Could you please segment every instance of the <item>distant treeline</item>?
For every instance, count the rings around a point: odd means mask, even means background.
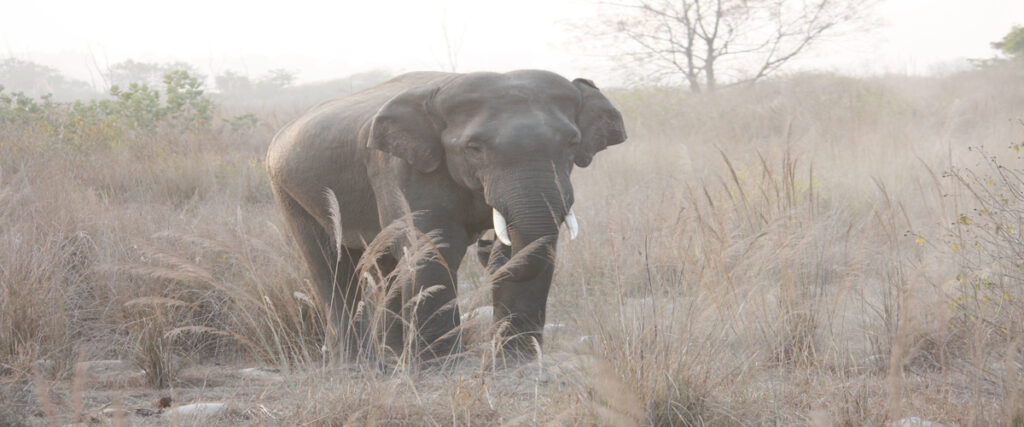
[[[56,102],[63,102],[97,100],[106,97],[114,87],[127,88],[132,84],[145,85],[150,89],[163,91],[165,87],[165,76],[172,72],[184,72],[196,79],[204,90],[223,104],[247,104],[282,103],[292,106],[302,107],[366,88],[388,79],[392,74],[379,70],[364,72],[337,79],[314,83],[296,84],[297,74],[285,69],[274,69],[261,76],[253,77],[231,70],[227,70],[210,78],[190,64],[182,62],[166,63],[151,63],[128,60],[110,66],[100,74],[100,81],[92,84],[65,76],[55,68],[16,58],[8,58],[0,61],[0,84],[8,94],[18,93],[30,98],[39,99],[46,97]]]

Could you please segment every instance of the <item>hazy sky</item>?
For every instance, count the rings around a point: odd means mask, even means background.
[[[204,73],[215,74],[230,69],[255,77],[274,67],[296,71],[301,81],[323,80],[372,69],[398,71],[448,68],[447,45],[455,47],[458,71],[545,68],[570,76],[615,79],[593,52],[580,48],[570,25],[586,25],[597,4],[581,0],[538,0],[498,1],[470,0],[416,1],[397,0],[316,2],[299,0],[269,2],[180,0],[160,3],[140,1],[35,1],[7,1],[0,33],[0,57],[12,56],[53,66],[71,76],[89,81],[96,69],[128,59],[160,62],[182,60],[195,64]],[[939,70],[964,58],[993,56],[989,43],[1002,37],[1015,24],[1024,25],[1024,0],[884,0],[876,13],[882,27],[869,37],[851,37],[805,58],[799,66],[855,73],[891,72],[924,73]]]

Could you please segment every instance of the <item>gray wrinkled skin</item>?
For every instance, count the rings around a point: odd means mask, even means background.
[[[620,114],[590,81],[582,79],[571,81],[547,71],[525,70],[505,73],[454,74],[427,72],[406,73],[374,88],[317,106],[281,130],[270,146],[266,161],[275,196],[300,249],[335,326],[343,330],[353,325],[352,314],[361,296],[354,268],[365,248],[385,226],[413,211],[416,229],[439,233],[441,259],[417,263],[415,278],[401,293],[406,301],[421,290],[439,284],[444,288],[417,304],[414,312],[402,313],[418,325],[417,353],[425,360],[459,350],[459,334],[449,334],[459,323],[459,308],[437,311],[456,298],[456,273],[468,246],[492,225],[492,208],[507,218],[511,247],[497,242],[481,242],[493,272],[537,239],[549,247],[494,283],[493,298],[495,321],[509,321],[507,350],[530,354],[532,338],[540,342],[559,226],[574,201],[569,176],[573,166],[587,167],[597,152],[627,139]],[[339,201],[342,234],[340,255],[336,252],[325,189],[331,189]],[[385,274],[401,261],[403,242],[396,242],[380,261]],[[401,326],[388,330],[387,345],[398,352],[402,342]],[[356,340],[347,337],[344,347],[350,358],[356,352]],[[402,300],[389,306],[396,313],[402,312]]]

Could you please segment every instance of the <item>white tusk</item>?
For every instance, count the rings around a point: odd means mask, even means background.
[[[569,230],[570,238],[572,240],[576,239],[579,233],[579,229],[577,220],[575,215],[571,207],[565,219],[565,222]]]
[[[512,244],[508,233],[506,220],[500,212],[492,208],[493,212],[493,220],[494,230],[497,236],[498,240],[507,246],[511,246]]]

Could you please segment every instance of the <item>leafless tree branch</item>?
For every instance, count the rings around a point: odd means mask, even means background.
[[[736,77],[726,82],[726,86],[757,81],[774,73],[829,34],[837,33],[845,24],[866,19],[877,0],[634,0],[626,2],[605,4],[616,12],[613,19],[601,23],[598,35],[617,40],[620,48],[628,46],[625,56],[637,61],[650,75],[683,77],[693,91],[713,90],[720,85],[719,72],[723,70]]]

